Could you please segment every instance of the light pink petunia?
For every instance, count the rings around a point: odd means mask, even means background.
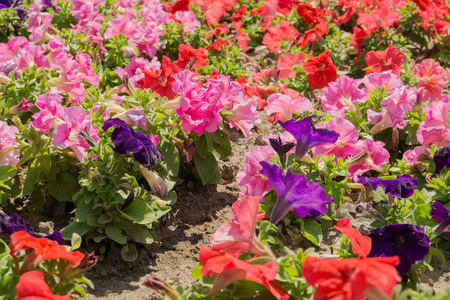
[[[230,112],[233,114],[227,115],[226,118],[229,122],[230,128],[238,128],[243,133],[245,137],[249,137],[251,134],[250,130],[253,126],[254,123],[259,123],[260,119],[258,114],[256,110],[256,99],[254,96],[250,101],[246,101],[244,96],[242,95],[243,101],[233,101],[233,106]]]
[[[396,88],[402,87],[402,80],[395,74],[391,71],[386,71],[381,73],[372,73],[364,77],[361,82],[365,87],[364,91],[370,91],[374,90],[379,87],[383,87],[385,89],[390,93]]]
[[[183,28],[183,32],[186,33],[192,32],[195,29],[201,26],[201,24],[196,18],[194,12],[190,11],[177,11],[175,14],[175,19],[180,22]]]
[[[306,57],[305,53],[301,52],[294,54],[288,53],[290,52],[288,52],[282,53],[277,62],[277,67],[279,71],[278,79],[281,80],[289,78],[295,78],[297,72],[296,67],[298,66],[302,66],[304,62]]]
[[[447,94],[441,101],[435,101],[431,103],[429,107],[424,107],[424,112],[426,115],[426,119],[420,123],[417,132],[416,136],[418,141],[422,144],[428,146],[433,144],[441,147],[445,146],[450,143],[450,98]]]
[[[275,118],[272,118],[268,121],[273,122],[280,120],[284,122],[293,118],[294,113],[301,113],[305,111],[314,112],[314,108],[310,100],[304,97],[300,97],[296,99],[292,99],[289,95],[277,94],[271,94],[267,99],[267,105],[265,109],[269,115],[275,114]]]
[[[76,105],[81,104],[84,100],[86,96],[84,87],[82,84],[82,80],[81,76],[76,75],[80,72],[80,67],[78,63],[73,59],[69,59],[64,66],[64,68],[62,71],[61,77],[52,79],[46,82],[45,86],[50,88],[53,93],[61,94],[65,93],[69,96],[72,103]]]
[[[357,176],[362,174],[367,171],[374,170],[381,171],[383,165],[389,163],[389,159],[390,155],[388,151],[384,147],[384,143],[380,141],[374,141],[367,139],[362,142],[364,148],[367,149],[369,157],[363,161],[350,167],[348,170],[352,176],[353,180],[357,181]]]
[[[18,144],[16,140],[16,135],[20,131],[14,126],[10,126],[4,121],[0,121],[0,166],[11,165],[16,165],[19,160],[20,150],[16,148],[18,148]]]
[[[238,173],[236,177],[238,186],[245,186],[244,190],[241,191],[241,196],[262,196],[274,188],[267,181],[259,172],[263,167],[258,163],[261,161],[269,161],[271,156],[277,155],[271,146],[256,146],[248,152],[245,158],[245,161],[247,165],[245,169]]]
[[[372,124],[376,124],[371,128],[370,132],[374,134],[391,127],[402,129],[408,124],[408,121],[404,119],[406,112],[412,110],[413,106],[418,100],[418,90],[413,88],[409,88],[405,87],[395,89],[391,95],[383,100],[380,103],[383,108],[381,112],[376,112],[370,109],[367,111],[368,121]]]
[[[79,69],[78,74],[80,76],[92,85],[99,86],[99,78],[97,74],[94,71],[92,67],[92,62],[91,58],[88,54],[80,53],[78,50],[76,56],[76,61],[77,61],[79,65]]]
[[[339,134],[338,140],[334,143],[328,143],[317,146],[313,149],[314,158],[318,155],[325,155],[335,154],[335,162],[340,158],[344,159],[349,156],[354,156],[360,153],[364,150],[363,142],[359,140],[359,132],[355,130],[355,126],[349,121],[343,118],[339,117],[333,119],[326,123],[319,124],[316,128],[325,128],[333,130]]]
[[[414,65],[413,72],[414,76],[419,79],[417,86],[419,88],[423,88],[424,92],[422,95],[422,100],[424,101],[429,100],[434,101],[443,99],[442,91],[445,87],[449,80],[447,73],[441,66],[438,62],[434,62],[434,59],[427,59],[422,61],[422,63]]]
[[[84,131],[95,141],[99,141],[98,132],[91,124],[90,116],[86,117],[86,113],[81,108],[76,106],[72,106],[64,109],[64,114],[63,118],[65,122],[59,125],[53,132],[53,143],[58,146],[68,147],[72,148],[80,162],[87,157],[86,149],[90,148],[89,144],[80,134],[79,136],[80,131]]]
[[[362,91],[358,88],[359,82],[346,76],[340,76],[337,81],[330,83],[326,89],[322,92],[320,96],[322,107],[324,111],[328,111],[332,114],[338,117],[342,117],[347,110],[354,104],[358,102],[366,102],[368,98],[368,93]]]
[[[420,145],[422,146],[418,146],[413,149],[407,150],[403,155],[404,158],[406,158],[408,166],[409,165],[413,165],[418,161],[420,156],[423,154],[424,154],[427,156],[429,146],[425,145]]]
[[[51,68],[48,59],[44,55],[44,51],[39,46],[35,45],[28,45],[18,49],[18,55],[14,57],[14,61],[19,69],[25,69],[32,66],[36,65],[37,68]]]

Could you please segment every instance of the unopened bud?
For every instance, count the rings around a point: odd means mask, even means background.
[[[149,279],[144,282],[143,285],[152,289],[156,291],[164,294],[171,299],[176,300],[181,300],[181,298],[177,291],[171,286],[156,276],[152,274],[151,274]]]

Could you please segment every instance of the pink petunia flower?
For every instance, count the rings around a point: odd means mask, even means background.
[[[8,112],[9,114],[13,114],[23,112],[29,112],[34,105],[24,98],[22,98],[22,100],[17,105],[10,108]]]
[[[76,61],[77,61],[79,65],[79,69],[78,74],[79,75],[88,82],[93,85],[98,86],[99,86],[99,78],[97,74],[94,71],[92,67],[92,62],[91,58],[88,54],[80,53],[78,50],[76,56]]]
[[[440,64],[432,59],[427,59],[418,64],[415,65],[412,72],[419,81],[417,85],[418,88],[423,88],[424,92],[422,96],[423,101],[429,100],[434,101],[441,100],[444,96],[442,95],[442,91],[445,87],[449,80],[449,76],[448,76],[446,71],[442,68]]]
[[[294,54],[288,53],[290,52],[286,52],[282,54],[281,55],[277,62],[277,67],[279,71],[278,79],[281,80],[289,78],[295,78],[297,72],[296,67],[299,66],[303,66],[304,60],[305,62],[306,54],[302,52],[301,52]]]
[[[314,113],[314,108],[310,100],[304,97],[300,97],[296,99],[292,99],[289,95],[275,94],[271,94],[267,99],[267,105],[265,109],[269,115],[275,114],[275,116],[269,119],[270,122],[274,122],[280,120],[284,122],[285,121],[293,118],[294,113],[301,113],[305,111]]]
[[[95,141],[99,141],[98,132],[91,124],[90,116],[87,117],[85,112],[79,107],[73,106],[64,109],[63,116],[64,123],[60,124],[53,132],[53,143],[57,146],[70,147],[75,153],[80,162],[87,157],[86,149],[90,148],[90,146],[86,140],[78,134],[82,131],[84,131]]]
[[[381,112],[376,112],[369,109],[367,112],[368,120],[371,124],[375,124],[370,131],[373,134],[391,127],[402,129],[409,123],[403,119],[405,118],[406,112],[410,111],[418,99],[418,90],[413,88],[409,88],[405,87],[395,89],[391,95],[383,100],[380,103],[383,108]]]
[[[322,92],[320,96],[322,107],[324,111],[328,111],[332,114],[338,117],[342,117],[347,110],[354,104],[358,102],[366,102],[368,98],[368,93],[362,91],[358,88],[359,82],[346,76],[340,76],[336,82],[331,82],[327,88]]]
[[[14,126],[10,126],[4,121],[0,121],[0,166],[12,165],[16,165],[19,160],[20,151],[21,150],[17,149],[18,145],[15,135],[20,131]]]
[[[369,156],[365,160],[350,167],[348,170],[352,176],[353,180],[355,181],[357,180],[357,176],[362,174],[367,171],[374,169],[374,170],[381,171],[383,163],[384,164],[390,163],[389,162],[390,153],[384,148],[384,143],[380,141],[375,141],[367,139],[362,142],[363,148],[367,149]]]
[[[429,146],[433,144],[441,147],[445,146],[450,143],[450,98],[447,94],[441,101],[435,101],[431,103],[429,107],[424,107],[424,112],[426,115],[426,119],[420,123],[416,135],[417,139],[421,144]]]
[[[395,74],[391,70],[380,73],[373,73],[366,75],[362,80],[361,78],[361,82],[366,87],[362,90],[366,92],[374,90],[379,87],[383,87],[390,94],[392,94],[393,90],[402,86],[402,80]]]
[[[258,163],[261,161],[269,161],[272,156],[276,155],[275,151],[273,150],[271,146],[256,146],[248,152],[245,158],[245,161],[247,165],[245,169],[237,174],[236,178],[238,186],[245,186],[245,188],[240,192],[241,196],[263,196],[274,188],[267,181],[259,172],[263,167]]]
[[[333,119],[326,123],[319,124],[316,128],[325,128],[333,130],[339,134],[338,140],[334,143],[328,143],[317,146],[313,149],[313,154],[315,158],[318,155],[325,155],[335,154],[335,162],[340,158],[344,159],[350,156],[354,156],[360,153],[364,150],[363,142],[359,140],[359,132],[355,130],[355,126],[349,121],[344,118],[339,117]]]
[[[32,66],[36,65],[38,69],[41,68],[51,68],[48,59],[44,55],[44,51],[39,46],[35,45],[28,45],[18,49],[18,55],[14,57],[14,61],[19,69],[25,69]]]
[[[48,133],[50,129],[54,128],[64,121],[60,120],[63,118],[63,113],[64,107],[60,104],[62,101],[62,96],[55,94],[47,93],[39,96],[36,100],[35,104],[41,111],[32,116],[35,120],[30,124],[36,129],[34,130],[40,131],[46,134]]]
[[[245,137],[249,137],[251,134],[250,130],[253,126],[254,123],[260,123],[260,119],[258,114],[256,110],[256,99],[254,96],[248,103],[242,93],[242,101],[233,101],[233,108],[229,111],[233,114],[225,116],[229,122],[230,128],[238,128],[243,133]]]
[[[190,11],[177,11],[175,14],[175,19],[180,22],[182,27],[183,27],[183,32],[186,33],[192,32],[195,29],[201,26],[201,24],[196,18],[194,12]]]

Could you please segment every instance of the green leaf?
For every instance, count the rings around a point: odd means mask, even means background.
[[[178,176],[179,169],[180,163],[180,157],[178,149],[175,145],[165,142],[161,144],[160,148],[164,154],[164,159],[162,163],[169,174],[170,175],[174,177]]]
[[[77,284],[75,284],[73,288],[76,291],[84,298],[86,297],[86,293],[83,289],[82,287]]]
[[[428,204],[420,204],[415,208],[413,213],[414,219],[417,225],[422,226],[428,225],[434,223],[433,219],[430,215],[431,210],[431,206]]]
[[[138,199],[136,199],[122,211],[120,210],[123,216],[127,219],[135,222],[139,224],[149,224],[157,220],[156,214],[150,205],[146,201]]]
[[[36,162],[32,162],[28,167],[24,176],[24,182],[23,195],[27,195],[31,194],[40,180],[41,175],[42,173],[41,169],[36,166]]]
[[[124,261],[132,262],[136,260],[138,256],[138,253],[135,245],[133,244],[128,244],[124,246],[123,246],[120,253],[121,253],[121,256]]]
[[[78,222],[85,222],[91,217],[99,214],[103,211],[103,207],[98,207],[94,209],[93,210],[92,205],[88,205],[83,201],[79,201],[77,208],[75,212],[75,220]]]
[[[198,134],[192,134],[192,136],[195,146],[196,150],[196,154],[197,154],[202,157],[206,157],[208,155],[209,151],[208,143],[207,139],[205,135],[199,136],[196,135]]]
[[[50,181],[48,185],[48,189],[51,195],[52,196],[59,201],[72,201],[73,196],[80,190],[80,186],[79,186],[77,181],[73,175],[69,173],[66,172],[56,175],[56,180]]]
[[[8,165],[4,165],[6,166],[0,166],[0,181],[7,181],[13,178],[17,173],[17,168],[14,166]]]
[[[205,157],[206,158],[201,157],[197,152],[194,156],[194,160],[195,166],[198,172],[198,174],[201,180],[203,185],[205,185],[212,179],[213,179],[215,171],[218,166],[217,162],[213,154],[209,152],[208,153]]]
[[[193,278],[198,279],[196,280],[200,280],[202,277],[201,268],[202,270],[202,265],[199,264],[201,263],[197,263],[193,269],[191,274]]]
[[[434,256],[439,259],[446,269],[446,260],[444,254],[438,249],[434,247],[430,246],[429,251],[429,253],[433,255]]]
[[[266,256],[262,256],[254,259],[249,262],[249,264],[254,265],[261,265],[269,263],[273,261],[274,261],[274,259],[270,257]]]
[[[91,228],[91,227],[84,222],[74,222],[69,225],[61,230],[61,234],[64,239],[68,240],[72,238],[73,233],[76,233],[82,236],[88,232]]]
[[[154,235],[150,230],[149,228],[144,225],[140,226],[135,226],[135,228],[131,230],[127,230],[126,232],[129,237],[134,241],[138,243],[145,244],[151,244],[154,240],[155,236]]]
[[[323,238],[321,226],[320,227],[319,223],[313,220],[306,220],[303,225],[302,228],[302,232],[305,237],[313,243],[318,246]]]
[[[108,237],[109,238],[116,242],[120,244],[126,244],[127,240],[126,236],[123,235],[121,229],[112,224],[108,224],[105,229],[106,234]]]
[[[71,240],[72,251],[77,249],[80,248],[82,242],[82,238],[81,237],[78,233],[74,232],[72,235]]]

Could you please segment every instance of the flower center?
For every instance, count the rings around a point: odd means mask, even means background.
[[[384,60],[382,64],[384,64],[382,65],[386,67],[391,65],[391,62],[388,60]]]
[[[165,87],[166,86],[167,78],[164,76],[160,76],[159,78],[158,76],[158,81],[160,84],[160,85]]]
[[[319,71],[323,71],[326,65],[324,64],[326,63],[321,62],[317,67]]]

